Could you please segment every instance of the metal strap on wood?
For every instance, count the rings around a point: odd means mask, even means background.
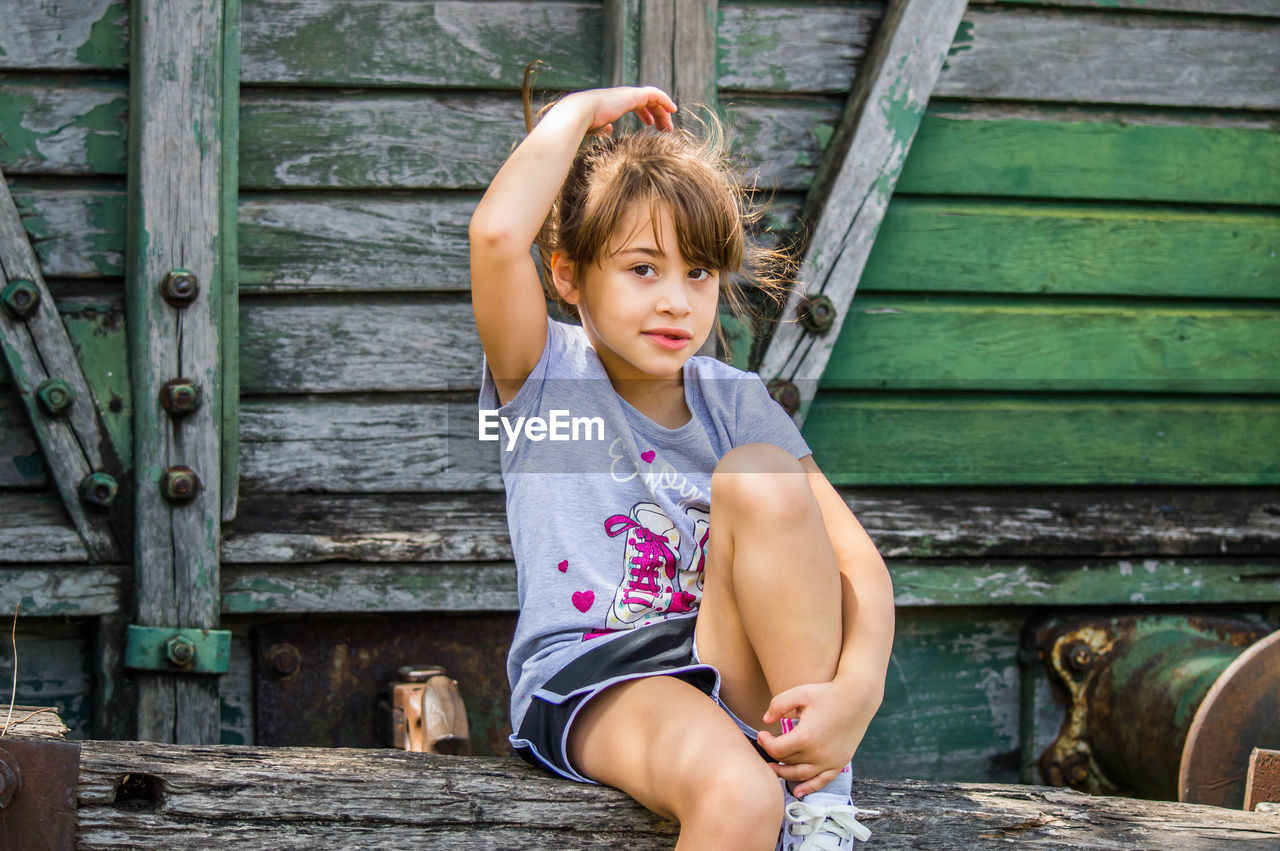
[[[135,405],[135,464],[137,531],[135,562],[139,626],[215,629],[220,615],[219,558],[222,500],[221,462],[224,244],[223,113],[226,20],[235,21],[236,0],[133,0],[131,19],[132,44],[129,188],[130,221],[127,281],[129,342]],[[139,672],[138,736],[145,740],[211,745],[219,740],[220,714],[216,678]]]
[[[119,561],[130,530],[128,498],[120,498],[119,488],[125,485],[122,467],[78,358],[41,273],[4,177],[0,172],[0,291],[0,339],[11,378],[28,414],[48,468],[74,526],[82,538],[91,561]]]
[[[874,42],[858,71],[843,114],[806,201],[802,221],[811,223],[811,237],[799,276],[808,292],[793,294],[758,370],[778,400],[802,424],[846,316],[897,179],[964,12],[966,0],[889,0]]]

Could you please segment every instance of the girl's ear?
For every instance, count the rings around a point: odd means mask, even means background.
[[[551,265],[553,282],[561,298],[568,304],[577,306],[581,295],[578,286],[576,271],[571,261],[569,261],[563,252],[556,251],[551,253]]]

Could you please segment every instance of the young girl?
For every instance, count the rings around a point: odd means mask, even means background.
[[[745,240],[745,200],[715,151],[672,124],[677,105],[656,87],[575,92],[556,103],[506,161],[481,201],[470,223],[472,300],[485,360],[479,407],[502,421],[501,457],[521,611],[508,661],[514,746],[522,757],[563,777],[615,786],[680,826],[679,849],[845,848],[869,835],[850,799],[849,762],[881,700],[893,633],[892,591],[885,565],[862,527],[818,468],[797,428],[768,394],[759,377],[695,353],[714,330],[721,293],[738,304],[728,279],[759,253]],[[544,260],[547,291],[581,326],[551,320],[530,248],[536,240]],[[611,124],[632,111],[653,130],[613,138]]]

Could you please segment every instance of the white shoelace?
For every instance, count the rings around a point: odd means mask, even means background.
[[[857,815],[880,815],[879,811],[861,809],[852,804],[826,807],[809,805],[801,801],[794,801],[786,807],[784,820],[786,829],[794,835],[809,837],[799,846],[799,851],[839,851],[841,841],[852,837],[862,841],[868,840],[872,832],[857,820]]]

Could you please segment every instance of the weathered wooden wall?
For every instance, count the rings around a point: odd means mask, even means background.
[[[1280,109],[1276,88],[1280,11],[1263,0],[1171,0],[1148,2],[972,2],[917,136],[804,433],[889,561],[898,590],[900,630],[886,705],[863,747],[859,769],[867,775],[1013,781],[1053,733],[1056,710],[1044,686],[1024,713],[1018,655],[1028,623],[1083,606],[1185,607],[1280,621],[1280,470],[1276,375],[1280,282]],[[222,679],[224,741],[253,743],[250,628],[292,614],[512,609],[515,587],[495,456],[448,435],[474,403],[480,358],[467,295],[465,225],[480,192],[522,130],[516,84],[529,58],[548,61],[543,84],[564,89],[601,82],[603,13],[599,2],[400,3],[369,0],[244,0],[241,108],[241,508],[234,532],[223,541],[224,625],[236,634],[231,673]],[[0,0],[10,27],[0,37],[0,160],[73,338],[127,448],[131,407],[122,323],[128,16],[121,0],[55,4]],[[800,207],[882,10],[879,3],[719,3],[718,93],[747,165],[776,196],[774,220],[786,226]],[[23,696],[40,700],[41,672],[76,669],[91,677],[96,618],[127,601],[127,566],[90,567],[49,486],[25,423],[0,378],[0,494],[1,601],[26,597],[28,617],[70,616],[57,640],[42,638],[55,620],[29,621]],[[74,733],[88,733],[91,712],[63,705]],[[21,592],[34,564],[44,579]]]

